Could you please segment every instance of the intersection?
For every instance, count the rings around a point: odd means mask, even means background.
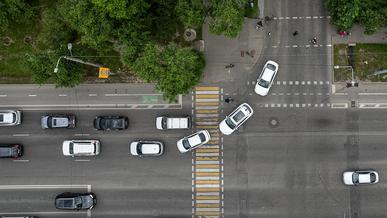
[[[387,137],[387,85],[362,83],[358,88],[346,88],[344,84],[333,81],[333,62],[332,53],[335,30],[329,23],[330,17],[324,8],[323,1],[262,0],[259,4],[262,16],[274,16],[262,30],[252,29],[253,20],[245,20],[246,27],[237,40],[229,41],[221,37],[205,37],[209,45],[205,53],[208,61],[202,83],[185,96],[179,96],[176,102],[166,102],[160,93],[156,92],[153,84],[86,84],[73,88],[63,89],[52,86],[18,85],[1,85],[0,90],[0,109],[14,108],[23,111],[23,122],[21,126],[1,128],[0,137],[3,143],[19,143],[25,146],[25,155],[19,160],[1,160],[0,181],[0,216],[25,215],[43,217],[202,218],[217,218],[224,217],[237,218],[260,217],[268,218],[331,217],[355,218],[360,217],[385,217],[387,209],[384,205],[387,200],[387,148],[385,144]],[[63,212],[54,209],[54,197],[63,190],[70,191],[79,190],[96,193],[99,202],[91,212]],[[61,155],[61,144],[65,139],[97,139],[101,141],[101,155],[94,157],[69,158]],[[239,105],[246,102],[252,106],[255,114],[231,136],[221,135],[218,126],[219,122]],[[164,155],[156,158],[137,158],[127,154],[130,141],[142,139],[163,141],[166,146]],[[347,187],[342,183],[342,172],[354,169],[376,170],[380,175],[380,183],[372,186]],[[253,91],[257,78],[267,60],[273,60],[279,63],[279,71],[268,95],[264,97],[259,96]],[[129,129],[118,132],[98,132],[91,127],[95,116],[113,114],[129,117]],[[77,127],[73,129],[47,131],[40,128],[40,116],[48,114],[61,114],[74,113],[77,117]],[[176,141],[200,129],[208,129],[212,137],[209,143],[193,151],[182,154],[176,149]],[[190,130],[163,131],[156,130],[155,123],[156,116],[176,116],[191,115],[194,127]],[[241,54],[252,50],[257,53],[251,58]],[[308,41],[316,35],[319,42],[314,46]],[[226,64],[234,64],[235,68],[225,69]],[[228,96],[234,100],[228,103],[224,101]],[[291,34],[298,30],[298,35]]]

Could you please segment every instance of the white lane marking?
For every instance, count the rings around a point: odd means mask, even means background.
[[[87,211],[87,217],[91,217],[91,209],[90,209],[88,210]]]
[[[74,161],[81,162],[88,162],[91,160],[89,159],[77,159]]]
[[[32,97],[36,97],[38,95],[34,94],[30,94],[27,96]]]
[[[95,96],[97,96],[97,94],[89,94],[90,97]]]
[[[359,93],[359,95],[366,95],[364,96],[369,95],[387,95],[387,93]]]
[[[53,214],[51,215],[58,214],[85,214],[88,212],[84,211],[50,211],[44,211],[38,212],[36,211],[32,212],[28,212],[24,211],[22,212],[0,212],[0,215],[17,215],[24,214],[37,215],[41,215],[43,214],[48,215]],[[21,216],[16,216],[19,217]]]
[[[62,97],[66,97],[68,95],[66,94],[59,94],[58,96]]]
[[[195,187],[198,188],[219,188],[220,186],[220,184],[195,184]]]
[[[78,189],[85,188],[87,189],[89,185],[0,185],[0,190],[4,190],[11,189],[9,190],[26,189],[58,189],[63,188],[65,189],[70,188],[74,188]]]
[[[80,133],[76,133],[78,134],[74,134],[74,136],[89,136],[91,134],[84,133],[86,134]]]
[[[211,204],[219,204],[220,202],[219,198],[218,200],[196,200],[196,203]]]
[[[197,192],[196,194],[199,196],[219,196],[219,192]]]
[[[25,159],[16,159],[12,161],[16,162],[29,162],[29,160]]]
[[[0,95],[0,97],[7,97],[7,95]]]
[[[14,137],[27,137],[31,134],[13,134]]]

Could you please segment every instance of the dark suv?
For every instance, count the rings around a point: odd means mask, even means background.
[[[57,195],[57,196],[55,200],[55,206],[57,209],[70,210],[85,210],[93,208],[96,204],[96,196],[92,193],[71,193],[68,192]]]
[[[98,130],[123,130],[128,128],[129,122],[128,118],[123,116],[99,116],[95,118],[94,123],[94,128]]]
[[[0,144],[0,158],[17,158],[22,156],[23,154],[23,146],[19,144]]]

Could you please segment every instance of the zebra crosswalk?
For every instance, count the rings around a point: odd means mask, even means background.
[[[192,193],[192,217],[205,218],[214,218],[223,217],[224,211],[224,205],[223,201],[224,197],[223,166],[223,146],[221,143],[221,136],[218,128],[220,107],[221,91],[220,87],[196,87],[194,93],[194,121],[196,130],[206,129],[210,132],[211,140],[205,145],[198,148],[193,152],[192,180]]]

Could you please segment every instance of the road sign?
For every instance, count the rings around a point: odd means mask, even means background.
[[[103,67],[99,67],[99,78],[106,79],[109,77],[110,69],[108,68]]]

